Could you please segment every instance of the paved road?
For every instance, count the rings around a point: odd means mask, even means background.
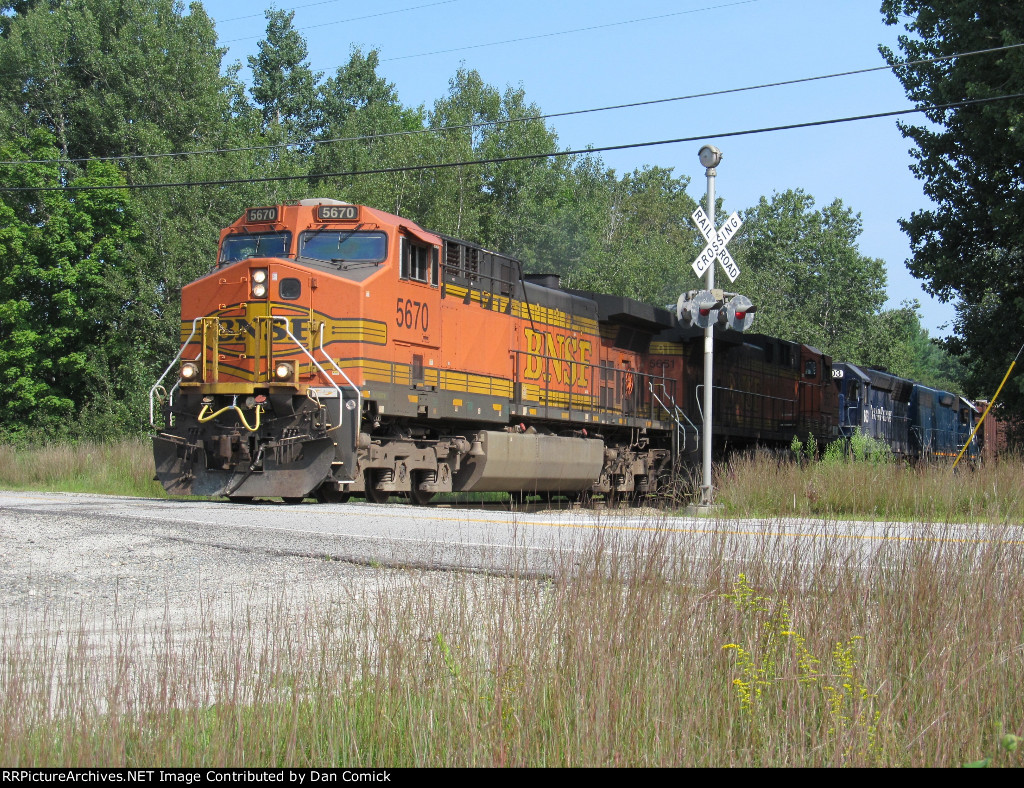
[[[125,498],[112,496],[0,491],[0,582],[7,591],[25,586],[31,577],[74,589],[76,581],[123,582],[145,585],[168,569],[186,575],[188,566],[210,578],[231,574],[231,566],[258,579],[274,567],[297,561],[346,564],[348,568],[407,568],[549,575],[570,571],[578,551],[602,539],[606,550],[636,552],[659,538],[690,555],[722,549],[738,557],[750,552],[778,551],[781,559],[797,550],[808,557],[841,552],[865,557],[885,541],[1024,541],[1024,529],[1017,527],[993,532],[981,526],[941,526],[786,519],[756,520],[721,520],[706,517],[670,518],[650,510],[575,510],[528,512],[413,507],[399,504],[310,504],[295,506],[273,503],[242,505],[223,502]]]
[[[938,526],[809,520],[720,520],[713,518],[669,518],[652,510],[512,512],[353,503],[329,505],[238,504],[89,495],[0,491],[0,643],[38,643],[87,631],[91,642],[114,644],[128,632],[175,632],[174,638],[210,632],[214,622],[255,621],[279,621],[282,615],[301,617],[324,610],[364,610],[380,597],[406,593],[417,596],[455,581],[477,589],[504,581],[489,575],[529,577],[566,575],[599,543],[605,560],[642,553],[656,543],[697,561],[713,556],[744,562],[753,556],[759,561],[864,563],[881,545],[999,541],[1024,544],[1024,527],[993,529],[980,526]],[[467,578],[452,571],[476,573]]]

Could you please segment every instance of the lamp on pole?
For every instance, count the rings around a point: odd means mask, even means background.
[[[701,491],[701,503],[709,507],[713,502],[712,469],[712,402],[713,380],[714,321],[710,321],[704,332],[705,349],[704,353],[703,430],[703,476]],[[721,162],[723,155],[720,149],[712,145],[704,145],[699,152],[700,163],[706,168],[707,186],[707,206],[706,211],[712,230],[715,228],[715,186],[716,168]],[[706,270],[705,289],[713,292],[715,285],[715,266],[713,262]]]

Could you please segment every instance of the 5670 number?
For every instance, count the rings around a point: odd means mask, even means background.
[[[396,320],[399,328],[421,329],[424,333],[428,331],[429,319],[428,304],[403,298],[398,298],[396,308]]]

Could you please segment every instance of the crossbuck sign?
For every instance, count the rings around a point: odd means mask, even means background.
[[[737,213],[733,213],[726,221],[721,230],[716,233],[713,224],[703,209],[699,206],[691,216],[707,244],[692,265],[693,269],[699,277],[704,275],[710,265],[712,265],[717,257],[730,281],[734,283],[740,272],[736,263],[727,250],[726,245],[743,223]]]

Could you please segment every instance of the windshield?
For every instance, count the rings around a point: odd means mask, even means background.
[[[222,243],[220,259],[221,264],[240,261],[254,257],[287,257],[290,249],[291,233],[266,233],[264,234],[243,234],[227,236]]]
[[[332,231],[310,231],[302,233],[299,240],[299,257],[335,262],[354,261],[378,263],[386,260],[387,248],[387,235],[383,232],[369,232],[350,230]]]

